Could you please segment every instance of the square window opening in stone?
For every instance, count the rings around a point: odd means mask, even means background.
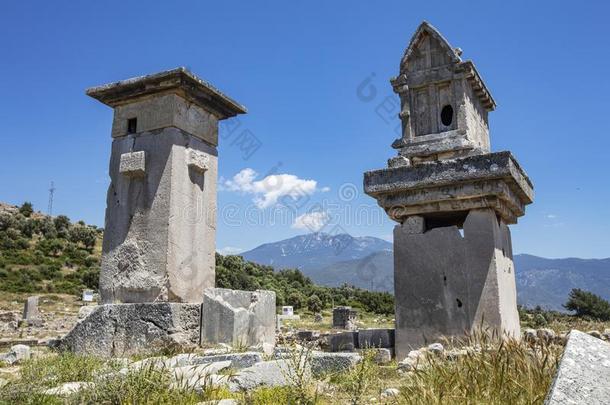
[[[425,229],[430,230],[436,228],[455,226],[462,230],[467,216],[469,211],[458,211],[460,212],[455,212],[432,214],[425,217]]]
[[[127,122],[127,133],[129,134],[133,134],[137,132],[137,118],[129,118]]]

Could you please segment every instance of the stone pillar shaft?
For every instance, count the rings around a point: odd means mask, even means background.
[[[439,340],[444,336],[459,336],[478,328],[493,325],[497,328],[498,332],[515,337],[519,336],[519,321],[516,306],[516,291],[509,229],[492,209],[477,209],[469,212],[463,225],[463,237],[457,226],[446,226],[429,229],[413,225],[423,222],[421,217],[410,217],[401,225],[397,225],[394,230],[394,271],[396,306],[396,346],[398,358],[404,358],[408,351]]]

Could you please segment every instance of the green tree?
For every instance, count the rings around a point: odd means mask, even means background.
[[[300,292],[296,291],[292,291],[288,297],[286,302],[290,305],[294,307],[294,309],[298,309],[302,308],[305,300],[303,295]]]
[[[62,238],[67,239],[69,236],[69,230],[71,225],[70,220],[67,216],[63,215],[58,215],[60,216],[55,217],[53,221],[54,221],[55,228],[59,237]]]
[[[69,231],[69,239],[74,243],[82,243],[87,250],[91,251],[95,246],[96,241],[97,237],[97,232],[86,225],[79,224],[71,227]]]
[[[599,296],[587,291],[579,289],[572,289],[569,295],[569,298],[566,304],[563,304],[565,308],[571,311],[575,311],[576,316],[583,317],[588,317],[603,321],[610,321],[610,303]]]
[[[19,209],[19,212],[26,217],[30,217],[33,212],[33,206],[30,201],[28,203],[27,201],[23,203]]]
[[[307,306],[310,311],[316,313],[320,312],[322,309],[322,302],[320,298],[316,295],[315,294],[310,296],[307,300]]]

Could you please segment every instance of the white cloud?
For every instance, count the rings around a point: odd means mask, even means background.
[[[309,180],[301,179],[294,175],[290,174],[278,174],[270,175],[260,180],[254,180],[259,176],[252,168],[245,168],[235,175],[232,179],[224,181],[223,185],[224,189],[241,192],[254,195],[253,200],[257,207],[263,209],[275,205],[283,197],[290,197],[295,200],[312,194],[317,191],[321,191],[317,186],[316,180]]]
[[[296,217],[294,222],[291,227],[294,229],[303,229],[311,231],[316,232],[323,228],[329,221],[330,217],[327,212],[319,211],[314,211],[316,212],[305,213]]]
[[[558,217],[554,214],[547,214],[546,217],[548,219],[555,219]]]
[[[227,246],[216,251],[222,255],[235,255],[239,253],[243,252],[243,250],[242,248]]]

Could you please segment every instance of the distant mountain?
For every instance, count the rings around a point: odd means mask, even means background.
[[[357,287],[364,288],[373,291],[384,291],[393,292],[393,252],[390,250],[384,250],[369,255],[363,258],[335,263],[320,269],[311,269],[306,274],[317,284],[335,287],[347,283]]]
[[[579,288],[592,292],[610,301],[610,258],[602,259],[580,259],[576,258],[554,259],[548,259],[525,254],[514,256],[517,284],[518,300],[520,304],[530,307],[538,305],[548,309],[563,310],[562,304],[566,302],[568,294],[572,288]]]
[[[242,254],[247,259],[261,264],[272,265],[278,269],[287,268],[298,268],[316,283],[329,286],[339,286],[345,283],[375,291],[386,291],[393,292],[393,256],[391,243],[374,237],[352,237],[346,234],[332,235],[320,233],[299,236],[279,242],[265,244]],[[610,259],[579,259],[575,258],[557,259],[550,259],[524,254],[514,256],[518,297],[519,304],[531,307],[539,305],[545,308],[562,311],[571,288],[580,288],[595,293],[610,301]]]
[[[347,261],[364,258],[374,253],[392,250],[392,243],[373,237],[353,237],[347,234],[331,235],[327,233],[318,232],[299,236],[273,243],[264,244],[254,249],[240,254],[246,259],[261,264],[273,266],[277,269],[292,268],[298,268],[308,275],[308,270],[315,270],[322,269],[332,264]]]

